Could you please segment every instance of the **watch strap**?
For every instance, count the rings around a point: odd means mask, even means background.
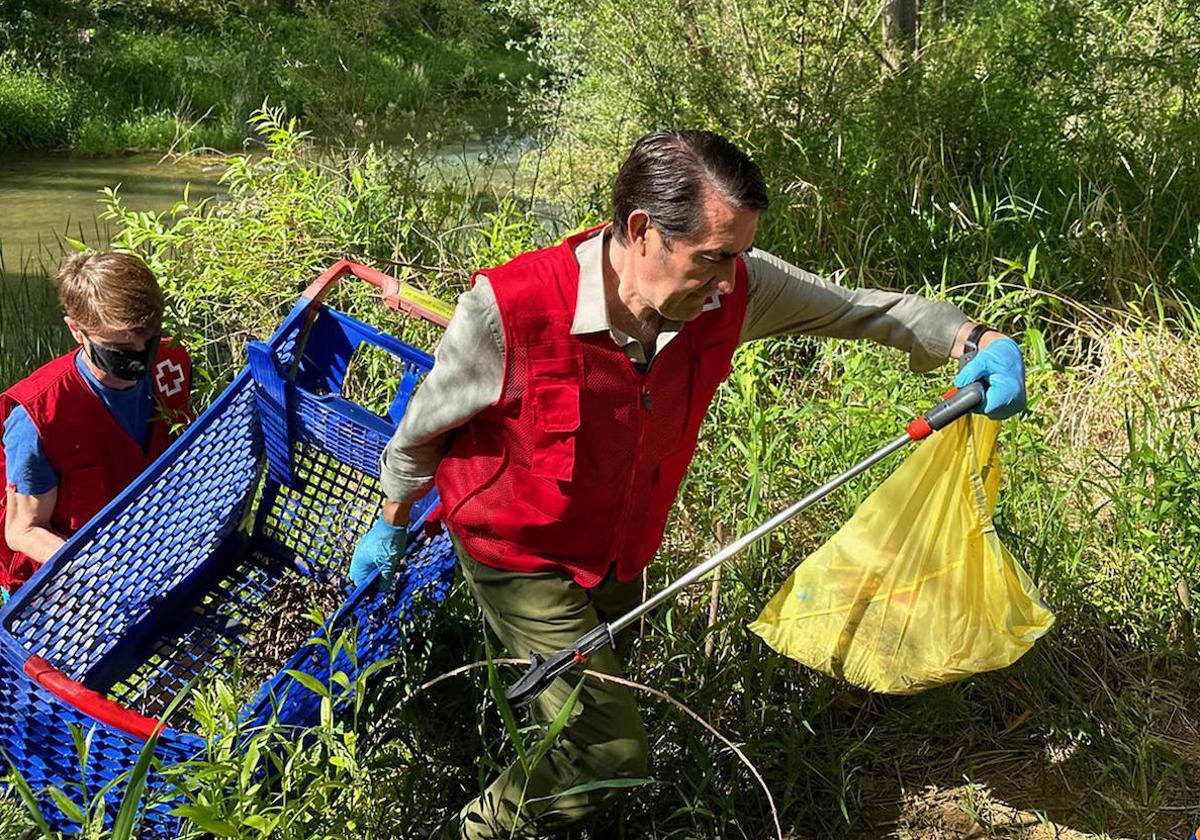
[[[969,333],[964,342],[963,352],[959,360],[959,369],[966,365],[977,353],[979,349],[979,343],[986,333],[995,331],[994,329],[983,324],[976,324]]]

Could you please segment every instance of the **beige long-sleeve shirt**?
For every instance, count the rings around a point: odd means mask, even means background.
[[[901,293],[872,289],[849,289],[798,268],[762,250],[754,249],[745,259],[748,276],[748,304],[740,340],[744,342],[776,335],[799,334],[872,340],[908,352],[911,369],[920,373],[946,363],[957,335],[967,318],[955,305]],[[427,491],[453,431],[499,399],[503,376],[504,338],[496,299],[487,277],[479,277],[471,290],[463,294],[436,353],[434,366],[414,395],[404,417],[384,451],[381,464],[381,486],[388,500],[410,502]],[[647,365],[678,334],[683,324],[669,321],[662,323],[654,353],[648,358],[640,342],[611,327],[605,303],[603,272],[603,241],[607,228],[577,245],[575,254],[581,268],[572,335],[606,331],[634,364]]]

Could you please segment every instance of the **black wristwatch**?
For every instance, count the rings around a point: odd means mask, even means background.
[[[979,343],[985,334],[999,331],[982,324],[976,324],[969,333],[964,343],[963,353],[959,360],[959,364],[960,368],[972,359],[979,349]]]

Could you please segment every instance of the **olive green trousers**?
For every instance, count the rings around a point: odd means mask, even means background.
[[[647,772],[648,740],[632,692],[625,687],[572,673],[555,681],[531,706],[535,718],[544,726],[554,719],[581,677],[586,680],[568,721],[552,749],[527,774],[518,762],[506,770],[477,798],[461,809],[459,829],[464,840],[546,837],[594,815],[620,789],[600,788],[564,795],[558,794],[589,782],[622,778],[644,778]],[[523,573],[498,570],[472,560],[455,539],[455,546],[467,585],[483,611],[488,624],[512,657],[527,658],[531,651],[545,653],[567,648],[581,635],[606,620],[614,619],[640,602],[641,579],[620,583],[611,577],[590,591],[558,573]],[[590,657],[587,668],[619,676],[621,667],[617,652],[607,646]]]

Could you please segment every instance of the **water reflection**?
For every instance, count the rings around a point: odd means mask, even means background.
[[[223,165],[215,159],[188,158],[160,164],[161,154],[141,154],[104,158],[89,158],[62,153],[7,154],[0,158],[0,245],[4,255],[5,275],[17,275],[32,261],[43,266],[55,264],[62,250],[60,240],[64,235],[100,246],[107,244],[110,234],[108,226],[96,217],[101,208],[97,202],[100,188],[120,184],[123,200],[130,209],[141,211],[167,209],[182,196],[185,185],[191,183],[191,197],[196,200],[217,194]]]

